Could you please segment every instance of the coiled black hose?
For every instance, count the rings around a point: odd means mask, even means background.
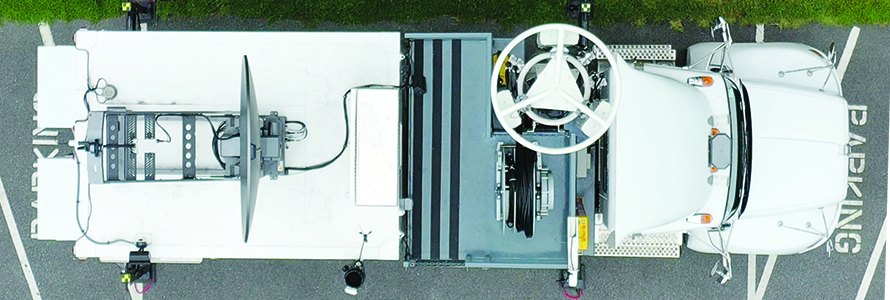
[[[514,159],[515,178],[512,189],[514,193],[516,201],[516,216],[514,216],[514,226],[517,232],[524,232],[527,238],[531,238],[534,233],[535,211],[535,198],[536,184],[534,176],[538,153],[520,145],[516,145]]]

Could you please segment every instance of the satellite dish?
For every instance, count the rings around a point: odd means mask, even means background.
[[[255,97],[253,82],[248,63],[248,59],[245,54],[243,61],[241,96],[241,107],[239,124],[240,144],[240,167],[242,230],[245,244],[247,241],[251,223],[255,212],[261,166],[260,130],[259,117]]]

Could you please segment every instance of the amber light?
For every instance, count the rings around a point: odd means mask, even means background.
[[[708,87],[712,86],[714,81],[712,77],[706,76],[701,76],[697,77],[692,77],[687,79],[688,84],[693,86]]]
[[[692,216],[687,218],[687,222],[697,224],[709,224],[713,221],[712,216],[708,213],[697,213]]]
[[[710,214],[702,214],[701,217],[701,221],[703,224],[707,224],[711,222],[712,218]]]

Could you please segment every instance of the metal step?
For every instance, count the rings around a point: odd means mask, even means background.
[[[638,236],[632,236],[625,238],[617,248],[611,248],[604,243],[595,244],[595,256],[612,257],[639,257],[662,258],[679,258],[680,254],[680,250],[683,243],[683,237],[682,233],[666,233],[662,234],[657,234]]]
[[[619,54],[626,60],[649,61],[676,61],[676,50],[672,49],[671,45],[607,45],[611,52]],[[596,60],[602,60],[606,59],[605,55],[597,47],[595,50]]]
[[[593,256],[616,257],[640,257],[663,258],[678,258],[680,255],[680,249],[683,244],[683,232],[642,235],[633,235],[626,238],[621,242],[617,248],[612,248],[608,246],[607,241],[612,233],[605,225],[603,214],[598,213],[594,215],[594,225],[591,229],[595,243],[593,251]],[[588,251],[585,255],[590,255]]]

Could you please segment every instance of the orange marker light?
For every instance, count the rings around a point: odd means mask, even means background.
[[[712,86],[714,81],[712,77],[702,77],[703,82],[705,86]]]
[[[715,166],[711,166],[711,171],[712,173],[716,173],[718,170],[719,169]]]
[[[712,218],[710,214],[702,214],[701,217],[701,222],[704,224],[708,224],[711,222]]]
[[[701,76],[697,77],[692,77],[687,79],[688,84],[693,86],[708,87],[712,86],[714,81],[712,77],[706,76]]]
[[[701,224],[710,224],[712,220],[712,216],[708,213],[697,213],[692,216],[686,219],[688,223]]]
[[[712,128],[711,131],[712,136],[715,136],[719,134],[720,133],[718,129],[714,128]]]

